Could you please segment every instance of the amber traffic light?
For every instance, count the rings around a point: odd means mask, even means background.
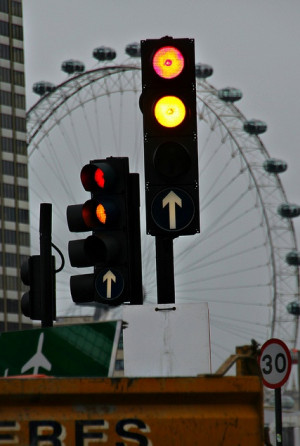
[[[141,42],[142,73],[142,93],[140,101],[140,106],[143,113],[145,178],[146,190],[146,210],[147,232],[153,235],[161,235],[173,237],[192,234],[199,232],[198,152],[197,143],[196,94],[194,44],[193,39],[174,39],[170,37],[165,37],[161,39],[149,39]]]

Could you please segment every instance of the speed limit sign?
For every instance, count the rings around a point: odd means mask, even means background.
[[[275,389],[281,387],[287,380],[290,374],[292,362],[290,352],[288,348],[284,342],[276,338],[272,338],[262,345],[259,360],[259,364],[262,374],[262,378],[263,382],[266,387]]]

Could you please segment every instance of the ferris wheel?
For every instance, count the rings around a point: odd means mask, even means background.
[[[270,157],[259,135],[266,130],[266,123],[252,119],[248,121],[234,103],[242,97],[240,90],[233,88],[217,89],[206,80],[212,73],[210,66],[198,64],[196,68],[200,187],[200,209],[201,233],[194,236],[177,238],[174,244],[176,302],[209,302],[213,363],[218,364],[234,351],[235,346],[248,343],[253,339],[261,343],[273,336],[283,340],[291,347],[295,346],[299,320],[287,311],[287,304],[299,299],[299,277],[297,261],[286,261],[298,253],[292,218],[300,213],[299,207],[289,204],[279,176],[287,167],[284,162]],[[27,114],[32,250],[38,250],[38,230],[39,202],[53,202],[53,242],[64,252],[67,266],[57,277],[57,305],[59,315],[79,315],[86,311],[72,303],[69,287],[69,275],[81,273],[71,268],[68,262],[67,242],[75,237],[68,231],[65,214],[68,205],[84,202],[89,198],[81,186],[80,169],[91,160],[114,156],[129,156],[130,171],[139,173],[141,186],[141,218],[143,277],[146,303],[156,303],[156,280],[154,239],[145,233],[142,115],[139,108],[139,98],[141,91],[141,71],[138,57],[132,58],[121,64],[113,64],[114,51],[102,47],[94,51],[94,56],[104,63],[86,72],[82,63],[70,60],[64,63],[62,68],[70,75],[58,87],[46,82],[35,83],[35,90],[42,96]],[[127,52],[130,56],[139,56],[138,45],[128,45]]]

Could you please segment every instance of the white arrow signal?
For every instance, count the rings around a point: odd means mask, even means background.
[[[106,296],[107,298],[111,298],[111,289],[112,281],[115,282],[116,282],[116,276],[109,270],[103,277],[103,284],[106,280],[107,281],[107,285]]]
[[[162,200],[162,204],[163,208],[169,205],[169,228],[172,229],[176,229],[176,205],[177,205],[182,208],[182,199],[176,194],[172,191],[170,191],[166,197]]]

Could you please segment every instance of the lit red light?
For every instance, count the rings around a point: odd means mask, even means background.
[[[176,48],[171,46],[167,46],[159,49],[155,54],[153,58],[153,67],[156,73],[161,77],[167,79],[171,79],[177,77],[182,71],[184,67],[184,58],[181,52]]]
[[[104,188],[105,186],[105,176],[103,170],[102,170],[99,168],[97,168],[95,172],[94,177],[96,183],[99,187]]]

